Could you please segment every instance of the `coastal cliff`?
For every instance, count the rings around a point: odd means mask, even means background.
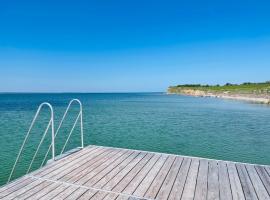
[[[201,97],[211,97],[228,99],[237,100],[247,101],[256,103],[269,104],[270,104],[270,82],[265,82],[263,83],[254,83],[232,84],[228,83],[222,86],[218,85],[208,85],[188,84],[184,85],[170,86],[167,90],[167,94],[175,94],[192,96]]]

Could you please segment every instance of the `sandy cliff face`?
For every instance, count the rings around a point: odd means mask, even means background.
[[[245,94],[232,94],[228,92],[214,93],[209,92],[195,89],[177,89],[169,88],[167,92],[169,94],[175,94],[192,96],[199,97],[211,97],[227,99],[236,100],[247,101],[256,103],[269,104],[270,104],[270,96],[266,95]]]
[[[184,94],[194,96],[203,96],[207,95],[207,93],[203,91],[197,90],[187,89],[183,89],[181,92]]]

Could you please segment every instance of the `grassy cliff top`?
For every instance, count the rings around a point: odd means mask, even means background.
[[[228,83],[224,85],[209,85],[191,84],[187,84],[174,86],[170,86],[168,89],[169,94],[170,93],[181,93],[181,91],[186,90],[196,90],[208,92],[217,93],[232,93],[259,94],[270,94],[270,81],[266,81],[268,82],[258,83],[250,83],[234,84]]]

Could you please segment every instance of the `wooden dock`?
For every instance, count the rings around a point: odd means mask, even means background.
[[[223,200],[270,200],[270,166],[255,165],[189,157],[125,149],[96,146],[89,146],[81,150],[59,160],[51,163],[42,168],[20,178],[0,188],[0,199],[16,199],[47,200],[52,199],[109,200],[166,199],[214,200],[218,199]]]

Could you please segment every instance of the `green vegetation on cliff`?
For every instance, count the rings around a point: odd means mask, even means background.
[[[258,83],[248,83],[250,82],[239,84],[234,84],[228,83],[224,85],[220,86],[221,85],[210,85],[190,84],[181,85],[173,86],[169,86],[167,93],[184,94],[188,93],[191,91],[198,91],[206,93],[217,94],[246,94],[262,96],[264,95],[269,96],[270,94],[270,81],[266,81],[268,82]]]

